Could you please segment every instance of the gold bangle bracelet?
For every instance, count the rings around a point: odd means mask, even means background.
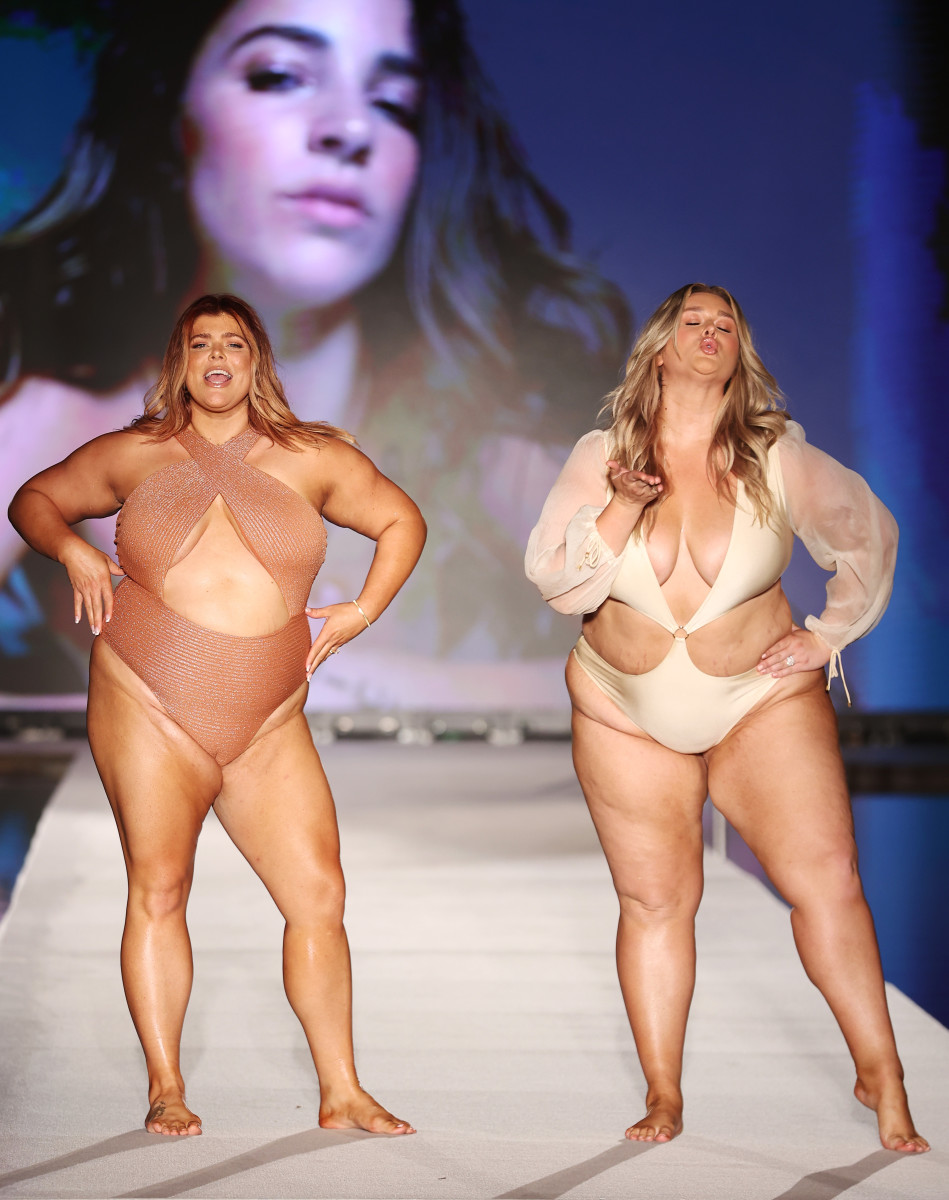
[[[357,600],[353,599],[352,602],[362,616],[366,623],[368,629],[371,627],[371,622],[367,616],[365,612]]]

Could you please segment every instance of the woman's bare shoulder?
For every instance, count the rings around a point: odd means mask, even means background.
[[[127,460],[143,460],[168,457],[168,441],[160,441],[139,428],[134,427],[109,431],[92,438],[76,449],[75,454]],[[184,452],[178,454],[172,449],[170,454],[174,457],[181,457]],[[172,441],[172,447],[177,444]]]
[[[149,476],[166,467],[188,458],[187,452],[175,439],[157,440],[136,427],[104,433],[88,441],[69,454],[55,470],[66,472],[67,478],[97,477],[107,482],[120,504]]]
[[[372,462],[366,453],[351,443],[341,438],[327,435],[314,442],[309,441],[286,453],[294,456],[307,471],[316,470],[325,475],[328,472],[368,469],[372,467]]]

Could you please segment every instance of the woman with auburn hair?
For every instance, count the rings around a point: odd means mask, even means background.
[[[861,478],[806,442],[803,431],[778,408],[779,388],[755,351],[741,308],[725,288],[694,283],[674,292],[647,321],[632,350],[624,380],[611,395],[612,424],[582,437],[564,467],[529,541],[526,570],[553,609],[583,616],[583,631],[567,662],[566,680],[573,707],[574,764],[613,876],[620,906],[616,964],[647,1088],[646,1115],[627,1130],[628,1139],[666,1142],[682,1131],[681,1057],[695,974],[694,919],[703,889],[701,812],[707,795],[744,838],[790,906],[794,937],[806,972],[828,1001],[855,1062],[857,1099],[876,1111],[883,1147],[912,1152],[930,1148],[912,1125],[887,1005],[873,922],[860,885],[851,811],[832,708],[821,668],[837,673],[842,648],[875,627],[889,600],[897,541],[895,521]],[[797,628],[780,582],[797,534],[820,566],[833,571],[824,612]]]
[[[376,462],[407,488],[430,518],[431,551],[397,602],[398,619],[352,655],[327,691],[351,704],[493,704],[483,660],[534,659],[552,665],[562,643],[539,618],[528,589],[512,586],[533,516],[556,473],[560,447],[573,444],[576,395],[600,396],[615,380],[627,335],[628,311],[620,292],[571,253],[568,215],[532,173],[472,50],[459,0],[144,0],[120,6],[93,0],[67,6],[32,0],[39,24],[79,23],[98,47],[93,90],[60,177],[48,195],[0,239],[0,376],[9,384],[0,404],[0,490],[91,436],[124,426],[138,411],[170,324],[187,301],[205,291],[237,292],[257,308],[271,334],[291,406],[302,418],[320,416],[354,431]],[[35,689],[45,632],[28,590],[46,595],[53,586],[33,556],[17,571],[20,543],[0,533],[0,578],[15,571],[0,617],[31,652],[4,663],[10,691]],[[327,596],[345,595],[364,569],[358,542],[342,537],[320,585]],[[42,678],[48,690],[78,691],[80,680],[60,651],[72,632],[54,624],[55,667]],[[422,673],[402,670],[409,656],[427,663]],[[112,531],[95,535],[108,549]],[[400,684],[387,686],[385,664]]]
[[[121,961],[126,998],[146,1059],[149,1093],[146,1129],[171,1136],[201,1133],[201,1121],[187,1105],[178,1051],[193,973],[186,913],[198,834],[212,804],[224,828],[263,881],[285,919],[284,980],[288,998],[304,1029],[319,1079],[321,1126],[397,1134],[413,1132],[360,1088],[353,1059],[349,951],[342,921],[344,890],[333,801],[303,713],[309,678],[320,665],[378,619],[412,570],[424,543],[424,523],[414,503],[355,448],[349,435],[328,423],[298,421],[286,404],[266,332],[253,309],[232,295],[207,295],[190,304],[177,322],[144,414],[125,430],[99,436],[21,486],[11,506],[11,521],[30,546],[65,566],[73,593],[77,624],[84,609],[93,634],[87,721],[93,755],[117,822],[130,885]],[[326,551],[325,517],[376,542],[372,564],[360,593],[349,601],[318,609],[304,607]],[[119,512],[116,562],[70,529],[85,518]],[[324,621],[311,646],[307,615]],[[124,576],[113,594],[111,576]]]

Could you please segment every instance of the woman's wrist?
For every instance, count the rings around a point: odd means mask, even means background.
[[[353,599],[352,603],[356,608],[365,621],[367,629],[371,627],[372,622],[368,616],[360,603],[357,599]]]
[[[628,499],[621,496],[618,492],[614,492],[606,508],[613,506],[625,513],[635,514],[637,519],[647,504],[651,502],[653,498],[641,501]]]
[[[81,552],[90,548],[90,544],[72,529],[68,527],[62,533],[61,538],[55,547],[54,552],[51,556],[63,566],[68,566],[67,561],[72,551]]]

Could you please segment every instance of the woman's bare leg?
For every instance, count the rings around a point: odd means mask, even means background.
[[[286,921],[284,944],[284,979],[287,996],[305,1031],[320,1084],[320,1125],[327,1128],[359,1128],[378,1133],[399,1134],[415,1132],[408,1123],[394,1117],[361,1088],[355,1070],[352,1035],[351,973],[348,943],[343,925],[344,892],[335,809],[328,784],[303,715],[297,711],[281,724],[275,723],[223,772],[223,785],[214,809],[226,830],[264,883]]]
[[[131,1016],[143,1048],[148,1075],[149,1103],[146,1127],[150,1132],[181,1135],[201,1133],[201,1120],[187,1107],[179,1060],[181,1033],[192,982],[191,946],[186,924],[186,907],[191,885],[195,850],[201,824],[221,784],[218,765],[160,710],[149,691],[106,645],[98,643],[92,658],[88,712],[89,738],[96,764],[116,820],[127,869],[129,893],[121,956],[123,982]]]
[[[792,907],[791,918],[796,945],[809,978],[827,999],[857,1066],[856,1097],[877,1113],[883,1147],[912,1152],[930,1148],[914,1127],[906,1099],[902,1072],[888,1011],[875,931],[859,878],[851,809],[839,748],[835,715],[823,688],[822,673],[815,673],[814,679],[748,716],[722,743],[707,754],[711,798],[752,849],[772,881]]]
[[[617,941],[617,965],[622,992],[647,1086],[646,1115],[625,1132],[631,1140],[668,1141],[682,1131],[681,1071],[686,1024],[695,981],[694,920],[703,889],[701,810],[706,796],[705,764],[699,757],[675,753],[647,738],[603,724],[594,714],[610,701],[589,693],[575,663],[567,670],[574,702],[573,749],[575,768],[613,877],[620,907]],[[581,698],[585,712],[576,707]]]

